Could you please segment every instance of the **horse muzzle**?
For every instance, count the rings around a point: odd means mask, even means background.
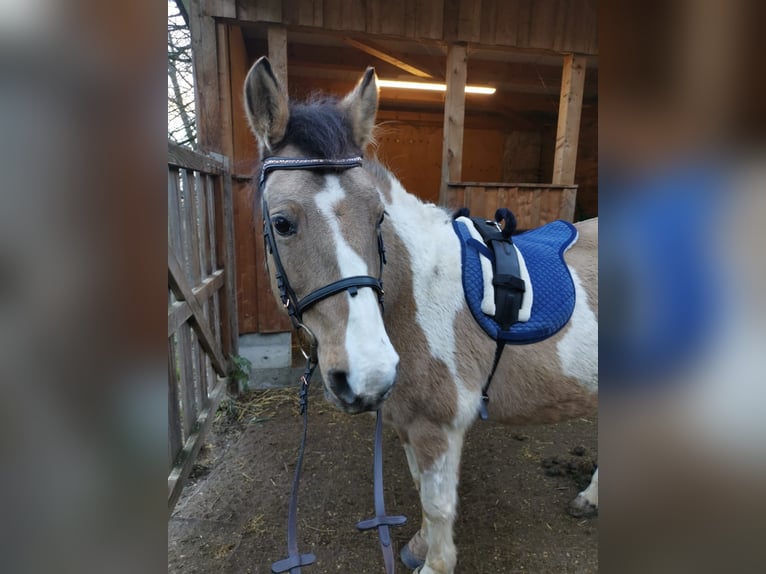
[[[330,369],[325,376],[325,396],[341,410],[349,414],[355,414],[377,410],[390,395],[393,390],[396,379],[396,368],[392,377],[385,377],[391,381],[380,384],[379,380],[374,387],[376,391],[364,393],[358,393],[354,391],[349,381],[348,373],[339,369]]]

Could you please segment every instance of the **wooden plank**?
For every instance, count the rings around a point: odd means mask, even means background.
[[[434,78],[430,73],[387,52],[380,48],[375,46],[370,42],[364,43],[349,37],[343,37],[343,42],[383,61],[393,65],[405,71],[410,74],[423,78]]]
[[[584,56],[568,54],[564,59],[555,152],[552,181],[555,184],[573,184],[575,175],[584,83],[586,66],[586,60]]]
[[[224,231],[227,226],[232,228],[232,232],[238,239],[233,261],[236,272],[231,282],[236,290],[236,306],[229,309],[227,297],[222,294],[220,300],[221,312],[228,316],[233,313],[236,317],[236,323],[243,332],[257,332],[258,311],[256,300],[259,272],[264,260],[258,260],[255,254],[255,242],[258,236],[253,227],[253,198],[254,184],[249,181],[234,181],[232,190],[233,210],[233,220],[224,221],[223,184],[216,188],[216,247],[218,259],[226,268],[225,259]],[[242,87],[251,62],[246,47],[241,28],[237,26],[231,26],[229,32],[230,74],[233,118],[242,118],[246,116],[243,100]],[[238,172],[253,173],[258,159],[258,151],[255,139],[245,121],[234,121],[233,126],[233,165]],[[225,348],[231,342],[226,338]],[[232,340],[238,339],[238,332]]]
[[[496,31],[498,23],[497,4],[498,0],[483,0],[480,15],[480,42],[483,44],[495,44]]]
[[[193,209],[193,180],[194,172],[187,170],[183,170],[181,180],[181,211],[182,233],[183,257],[182,261],[185,274],[190,284],[193,285],[197,283],[199,278],[195,272],[194,257],[196,255],[195,246],[195,229]]]
[[[177,331],[179,369],[180,373],[180,387],[183,440],[186,440],[192,431],[193,422],[195,418],[194,405],[194,375],[192,361],[192,335],[191,330],[186,323]]]
[[[446,198],[446,183],[451,182],[458,182],[462,177],[463,132],[465,111],[465,89],[467,73],[467,64],[466,45],[452,44],[448,48],[446,72],[447,88],[444,111],[444,117],[440,195],[439,204],[444,205]]]
[[[443,21],[443,40],[450,43],[455,42],[458,38],[458,26],[460,7],[460,0],[444,0]]]
[[[169,463],[168,468],[172,468],[174,462],[182,447],[182,436],[180,410],[178,395],[178,374],[176,370],[176,348],[175,341],[169,338],[168,343],[168,449]]]
[[[234,235],[233,218],[232,178],[228,171],[223,178],[222,197],[223,217],[227,223],[222,230],[221,241],[223,245],[225,280],[224,295],[221,304],[221,317],[224,327],[221,334],[223,352],[227,359],[238,354],[238,340],[239,332],[237,308],[235,237]]]
[[[210,275],[217,270],[217,262],[215,248],[215,225],[213,196],[215,192],[215,182],[212,176],[206,174],[204,185],[204,193],[206,220],[206,226],[207,238],[206,242],[207,246],[208,265],[205,271],[206,275]]]
[[[496,3],[495,25],[494,26],[493,43],[500,45],[517,45],[517,31],[519,23],[518,12],[518,2],[515,0],[501,0]],[[485,36],[483,31],[482,36]]]
[[[220,146],[209,151],[221,154],[227,157],[231,157],[233,153],[232,143],[233,133],[233,122],[242,120],[232,115],[229,52],[229,25],[217,22],[216,26],[218,85],[219,96],[221,103],[219,124]]]
[[[302,0],[283,0],[283,20],[285,25],[292,26],[311,26],[313,23],[313,8],[310,2]]]
[[[443,35],[444,11],[444,4],[443,0],[424,0],[415,3],[416,11],[416,38],[441,39]]]
[[[565,220],[570,222],[574,221],[575,208],[577,193],[577,189],[561,189],[558,211],[556,218]]]
[[[275,74],[286,90],[288,89],[288,73],[287,50],[287,31],[284,25],[273,24],[268,26],[267,31],[268,53],[269,61]]]
[[[217,161],[210,157],[179,145],[168,140],[168,165],[173,167],[182,168],[213,174],[221,174],[223,169],[221,164]]]
[[[218,151],[222,149],[221,125],[221,103],[219,89],[219,83],[216,27],[216,23],[212,17],[200,14],[200,2],[191,2],[190,24],[194,77],[195,101],[195,110],[197,121],[197,136],[199,149],[203,151]]]
[[[169,285],[174,292],[178,300],[188,301],[193,313],[190,323],[196,332],[203,347],[213,360],[214,365],[220,376],[226,376],[227,372],[226,362],[223,358],[221,352],[215,345],[214,338],[206,321],[200,303],[190,287],[180,264],[174,253],[168,252],[168,273]]]
[[[213,390],[210,394],[208,405],[204,408],[195,421],[194,432],[189,435],[179,455],[175,466],[168,477],[168,516],[169,518],[181,493],[183,485],[186,481],[190,473],[195,460],[215,417],[215,413],[225,392],[228,379],[223,378],[218,380]]]
[[[459,41],[479,43],[481,39],[481,22],[482,0],[460,0],[460,4],[458,10],[458,32],[457,37]]]
[[[344,30],[363,31],[365,30],[366,5],[358,0],[341,0],[341,25]]]
[[[189,254],[189,265],[190,273],[187,277],[191,285],[194,286],[200,283],[202,278],[202,267],[200,249],[200,242],[199,217],[198,192],[197,187],[200,182],[198,173],[187,171],[185,173],[185,198],[188,207],[184,210],[187,215],[187,225],[189,245],[190,249]]]
[[[168,168],[168,245],[177,253],[181,252],[181,232],[180,209],[178,201],[179,195],[179,181],[180,175],[178,169]]]
[[[282,0],[258,0],[246,2],[237,1],[237,18],[240,21],[253,22],[261,22],[282,23]]]
[[[236,18],[236,0],[200,0],[205,4],[203,8],[205,15],[220,18],[229,18],[233,19]],[[187,5],[190,0],[184,0]]]
[[[175,333],[179,327],[193,315],[191,308],[187,301],[177,301],[168,307],[168,337]],[[201,301],[206,301],[212,297],[214,293],[220,289],[224,284],[224,271],[219,269],[203,280],[202,284],[192,289],[192,291],[197,299]]]

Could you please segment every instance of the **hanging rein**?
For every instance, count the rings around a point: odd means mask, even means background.
[[[301,574],[301,566],[308,566],[317,559],[313,553],[302,554],[298,551],[297,534],[297,497],[307,435],[308,415],[308,392],[310,381],[317,364],[317,338],[303,321],[303,313],[318,302],[345,291],[352,297],[356,296],[359,288],[371,288],[377,292],[379,305],[383,311],[384,295],[382,275],[386,259],[380,221],[376,229],[379,258],[379,272],[377,278],[364,275],[342,278],[298,298],[289,281],[278,252],[274,231],[264,192],[267,176],[277,170],[341,171],[362,166],[363,160],[360,156],[338,159],[269,157],[263,161],[259,179],[259,190],[262,200],[263,230],[266,248],[273,259],[275,277],[281,303],[287,312],[297,333],[306,335],[309,340],[309,349],[300,348],[306,360],[305,370],[300,380],[300,411],[303,418],[303,430],[290,498],[287,534],[289,556],[271,565],[272,574],[284,573]],[[394,557],[389,527],[405,524],[406,516],[386,516],[384,504],[382,458],[382,414],[378,409],[375,436],[374,469],[374,502],[376,516],[358,523],[356,528],[363,530],[377,528],[387,574],[394,574]]]

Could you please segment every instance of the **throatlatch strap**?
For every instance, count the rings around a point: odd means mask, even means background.
[[[301,574],[301,566],[307,566],[315,562],[316,558],[314,554],[310,553],[300,554],[298,550],[297,535],[297,508],[299,484],[307,435],[308,417],[308,392],[310,380],[316,365],[308,357],[305,371],[301,378],[300,407],[303,418],[303,431],[293,481],[289,508],[287,533],[288,543],[288,557],[272,564],[271,568],[272,574],[279,574],[285,572],[292,574]]]
[[[356,527],[361,531],[377,528],[378,532],[386,570],[386,574],[395,574],[395,562],[390,531],[390,527],[403,525],[407,522],[407,518],[401,515],[393,516],[386,515],[385,509],[383,485],[382,433],[383,422],[381,410],[377,410],[377,417],[375,435],[374,460],[374,501],[376,517],[358,522]]]

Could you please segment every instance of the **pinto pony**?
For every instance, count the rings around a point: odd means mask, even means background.
[[[367,283],[323,297],[301,312],[301,322],[313,333],[318,344],[318,359],[327,398],[344,412],[355,413],[381,408],[385,422],[396,428],[423,506],[421,528],[401,552],[403,562],[421,574],[452,574],[458,559],[453,537],[461,449],[465,433],[477,418],[483,387],[492,367],[496,344],[481,328],[467,307],[461,280],[461,248],[448,211],[410,195],[388,170],[370,158],[343,169],[334,168],[333,160],[361,156],[372,139],[378,100],[377,77],[370,67],[351,93],[341,100],[324,99],[306,103],[291,103],[265,57],[252,66],[245,83],[245,104],[249,123],[259,143],[262,161],[271,157],[328,160],[332,167],[312,169],[282,169],[271,172],[262,189],[279,263],[297,300],[347,278],[366,278]],[[597,406],[597,220],[577,224],[578,242],[564,255],[575,286],[576,303],[568,324],[556,334],[537,344],[506,347],[489,392],[489,420],[515,425],[545,423],[594,414]],[[597,474],[593,481],[572,504],[581,515],[597,507]],[[378,276],[383,256],[386,261],[381,278],[386,291],[383,307],[373,278]],[[266,252],[274,294],[281,293],[274,277],[275,254]],[[385,244],[385,255],[381,252],[379,234]]]

